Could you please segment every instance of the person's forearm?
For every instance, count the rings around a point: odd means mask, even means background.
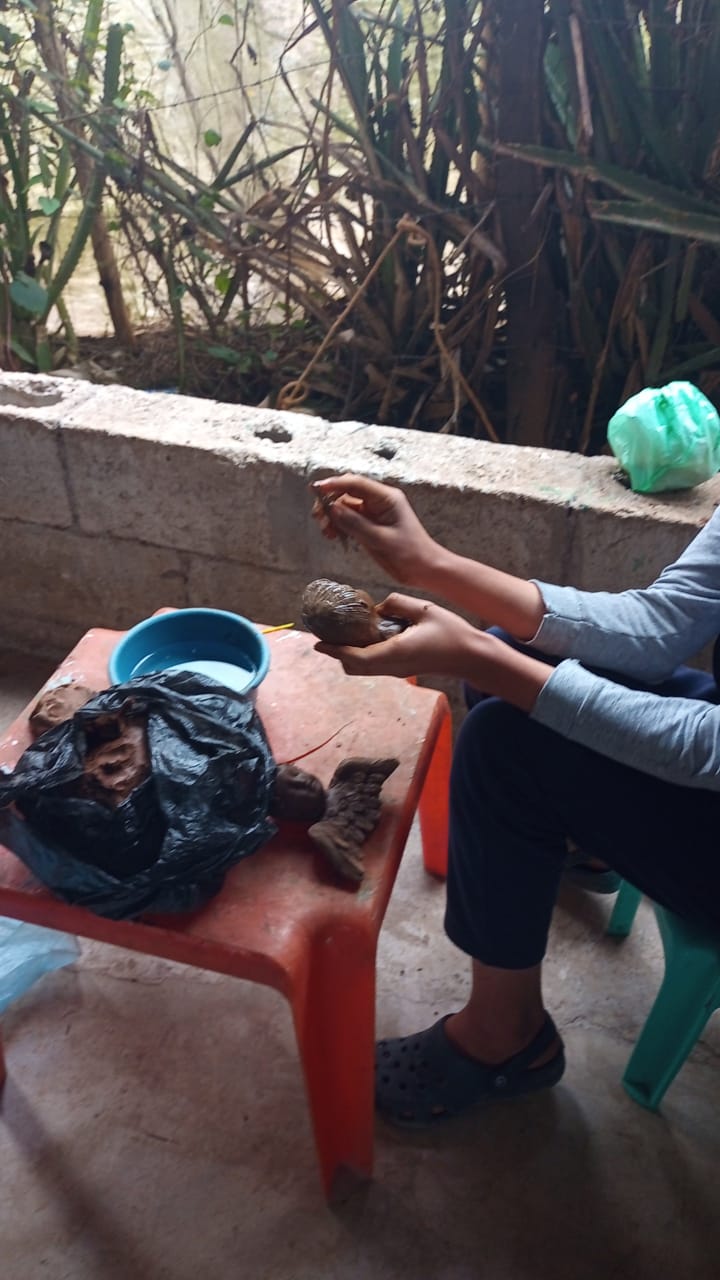
[[[477,630],[474,636],[463,650],[454,674],[488,694],[497,697],[527,713],[531,713],[545,684],[551,675],[554,668],[540,660],[518,651],[497,638]]]
[[[501,626],[520,641],[529,641],[536,633],[544,616],[545,608],[539,588],[533,583],[456,554],[444,548],[440,548],[433,565],[423,574],[423,580],[415,585],[432,592],[489,624]]]

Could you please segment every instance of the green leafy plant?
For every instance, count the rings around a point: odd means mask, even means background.
[[[107,294],[115,282],[116,314],[122,313],[122,293],[100,208],[108,169],[100,163],[92,165],[77,145],[83,135],[78,125],[59,137],[52,129],[53,99],[61,101],[64,111],[77,120],[92,103],[97,111],[111,113],[119,91],[124,31],[119,25],[110,26],[104,46],[102,83],[96,94],[90,69],[99,50],[102,0],[89,0],[77,33],[75,67],[69,69],[63,39],[63,17],[78,18],[73,5],[67,13],[47,0],[34,0],[33,4],[11,3],[4,9],[15,25],[0,28],[5,57],[0,63],[0,137],[6,161],[0,170],[0,279],[6,297],[1,339],[7,366],[23,364],[45,370],[52,368],[53,354],[47,332],[49,315],[56,307],[67,348],[74,350],[75,336],[62,294],[78,264],[87,240],[92,239]],[[59,251],[61,218],[79,210],[69,243]]]

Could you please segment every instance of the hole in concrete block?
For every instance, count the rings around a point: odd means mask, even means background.
[[[280,425],[270,425],[272,426],[260,427],[255,429],[254,433],[257,438],[270,440],[275,443],[288,443],[293,439],[292,432]]]
[[[379,457],[386,460],[390,460],[394,459],[397,453],[397,446],[393,445],[388,442],[383,442],[374,449],[374,453]]]
[[[58,404],[63,400],[63,392],[55,387],[41,385],[30,389],[4,386],[0,388],[0,406],[20,408],[41,408]]]

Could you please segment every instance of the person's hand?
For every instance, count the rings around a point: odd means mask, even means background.
[[[462,676],[466,673],[476,651],[483,640],[494,641],[495,637],[487,636],[453,613],[427,601],[392,593],[377,607],[382,616],[405,619],[411,624],[402,632],[384,641],[361,648],[346,646],[333,646],[320,642],[315,647],[316,651],[338,659],[347,675],[377,675],[408,676],[436,674]]]
[[[442,550],[426,531],[403,493],[397,488],[357,475],[345,474],[314,482],[310,487],[317,499],[312,513],[327,538],[348,537],[362,546],[383,570],[398,581],[411,586],[424,586]]]
[[[409,677],[419,675],[441,675],[464,679],[487,694],[497,696],[524,711],[530,713],[553,668],[535,657],[517,650],[496,636],[476,628],[455,614],[430,602],[394,593],[377,607],[384,616],[406,619],[411,625],[390,639],[362,648],[316,644],[316,651],[338,659],[348,675]]]

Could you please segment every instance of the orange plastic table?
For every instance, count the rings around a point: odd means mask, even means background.
[[[373,1151],[373,1061],[376,942],[415,811],[419,808],[425,867],[443,875],[446,863],[448,781],[451,747],[450,714],[445,696],[398,679],[346,677],[338,663],[313,651],[314,637],[292,630],[268,635],[272,667],[258,694],[257,706],[278,764],[298,758],[326,784],[339,760],[354,755],[399,757],[400,766],[383,787],[382,819],[366,846],[364,880],[359,888],[344,886],[327,869],[302,828],[284,827],[270,843],[229,871],[223,890],[198,913],[133,921],[111,921],[54,899],[7,849],[0,846],[0,914],[268,985],[281,991],[291,1004],[324,1186],[327,1194],[341,1165],[370,1176]],[[107,660],[121,633],[95,629],[87,633],[53,676],[70,675],[93,689],[108,687]],[[30,741],[26,710],[6,733],[0,745],[0,765],[12,766]],[[0,1084],[6,1074],[0,1044]]]

